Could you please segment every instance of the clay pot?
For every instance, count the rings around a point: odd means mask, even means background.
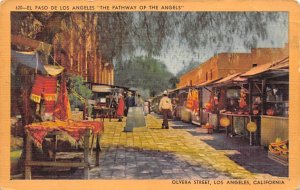
[[[271,108],[266,111],[266,112],[268,116],[273,116],[275,113],[275,111]]]

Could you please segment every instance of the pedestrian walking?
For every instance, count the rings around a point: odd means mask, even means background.
[[[119,93],[118,102],[117,114],[118,120],[120,123],[122,120],[122,118],[124,114],[124,111],[125,105],[123,97],[121,93]]]
[[[144,113],[144,101],[139,93],[137,93],[137,100],[136,101],[137,107],[141,107]]]
[[[168,121],[168,116],[171,115],[172,111],[172,104],[170,98],[168,98],[168,94],[166,90],[163,92],[163,96],[161,100],[160,101],[159,106],[159,110],[162,114],[163,115],[163,119],[162,128],[168,129],[169,128]]]
[[[131,92],[129,90],[128,95],[125,100],[125,107],[126,105],[125,112],[125,116],[127,116],[128,112],[130,107],[132,107],[136,106],[135,102],[135,98],[133,97]]]

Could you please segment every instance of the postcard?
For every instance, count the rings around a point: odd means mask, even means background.
[[[5,0],[1,2],[0,11],[1,38],[0,55],[2,61],[0,75],[1,141],[0,152],[0,190],[13,189],[149,189],[300,189],[299,149],[300,143],[300,115],[300,74],[299,63],[300,8],[296,1],[238,1],[147,0],[80,0],[76,1],[58,0],[50,1],[46,0],[36,1]]]

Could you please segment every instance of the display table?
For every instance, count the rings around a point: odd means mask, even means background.
[[[109,120],[110,122],[112,117],[113,119],[115,115],[115,108],[111,108],[105,107],[104,107],[97,106],[93,107],[93,117],[94,119],[98,118],[102,118],[103,121],[104,119],[105,118],[109,118]]]
[[[236,136],[240,136],[244,138],[250,138],[250,135],[249,131],[247,129],[247,125],[250,121],[250,120],[256,123],[257,127],[257,130],[253,133],[251,135],[253,135],[253,141],[255,145],[259,145],[260,143],[260,116],[256,115],[232,114],[234,113],[220,113],[219,115],[219,119],[221,119],[223,117],[227,117],[230,121],[230,127],[229,125],[226,129],[226,135],[232,137]]]
[[[77,167],[84,167],[84,178],[87,179],[89,178],[89,161],[88,163],[89,155],[89,138],[92,131],[93,136],[97,138],[96,147],[96,165],[100,164],[99,163],[99,156],[100,146],[99,141],[100,135],[104,130],[104,126],[103,122],[89,121],[77,121],[70,120],[66,121],[50,121],[30,124],[25,126],[25,129],[27,134],[26,149],[25,172],[25,179],[31,179],[31,168],[34,166],[46,167],[44,166],[53,167],[64,167],[68,168]],[[36,146],[41,147],[42,143],[45,138],[49,134],[53,135],[54,143],[57,135],[65,135],[67,134],[73,138],[78,142],[83,136],[84,140],[83,152],[84,158],[84,162],[56,162],[55,156],[56,146],[53,142],[52,145],[54,152],[53,161],[32,161],[32,141]]]
[[[289,120],[288,117],[272,116],[262,115],[261,118],[261,145],[268,146],[270,143],[275,142],[276,138],[278,137],[282,139],[283,140],[288,140],[288,124]]]

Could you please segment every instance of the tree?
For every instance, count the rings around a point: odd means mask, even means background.
[[[158,94],[158,93],[171,87],[170,81],[174,76],[169,72],[164,64],[158,60],[151,57],[145,57],[139,56],[141,57],[135,57],[131,59],[126,63],[123,64],[127,66],[118,66],[116,69],[116,84],[122,86],[135,87],[143,90],[144,91],[149,91],[148,96],[154,96]]]
[[[179,78],[175,76],[169,79],[169,83],[171,84],[171,88],[173,89],[176,88],[176,87],[179,82]]]
[[[68,85],[69,89],[72,89],[82,97],[86,99],[90,99],[91,98],[93,94],[91,90],[86,86],[84,85],[84,81],[82,77],[80,76],[76,76],[74,75],[69,77]],[[72,108],[79,108],[83,109],[84,104],[80,100],[77,96],[71,93],[71,90],[69,90],[69,97],[70,103]]]
[[[288,22],[288,17],[287,13],[281,12],[120,12],[86,13],[54,12],[39,12],[35,13],[27,12],[16,12],[12,14],[12,33],[21,33],[33,38],[45,39],[45,41],[50,43],[53,39],[54,34],[62,30],[68,30],[73,27],[77,27],[84,36],[88,30],[79,26],[73,26],[71,17],[77,14],[82,14],[86,19],[81,22],[87,22],[97,14],[97,24],[96,29],[99,36],[99,42],[96,48],[105,60],[110,61],[115,60],[118,64],[122,64],[122,59],[128,58],[128,55],[139,52],[143,52],[149,56],[162,54],[163,48],[167,49],[174,45],[174,39],[177,39],[182,46],[186,46],[189,51],[197,52],[199,48],[229,51],[234,47],[233,44],[241,42],[245,48],[256,47],[259,40],[271,41],[269,28],[275,23],[279,23],[284,32],[287,32]]]
[[[144,51],[148,55],[161,55],[163,48],[168,49],[174,45],[173,40],[177,39],[181,46],[186,46],[188,51],[194,51],[196,54],[199,48],[208,49],[231,51],[235,43],[242,43],[246,49],[256,47],[259,40],[272,41],[273,39],[269,38],[272,31],[268,30],[274,23],[281,23],[281,29],[287,33],[287,14],[282,12],[190,12],[144,12],[128,13],[123,13],[100,13],[98,24],[99,35],[102,43],[99,44],[102,51],[103,55],[110,58],[121,59],[125,56],[137,50]]]

